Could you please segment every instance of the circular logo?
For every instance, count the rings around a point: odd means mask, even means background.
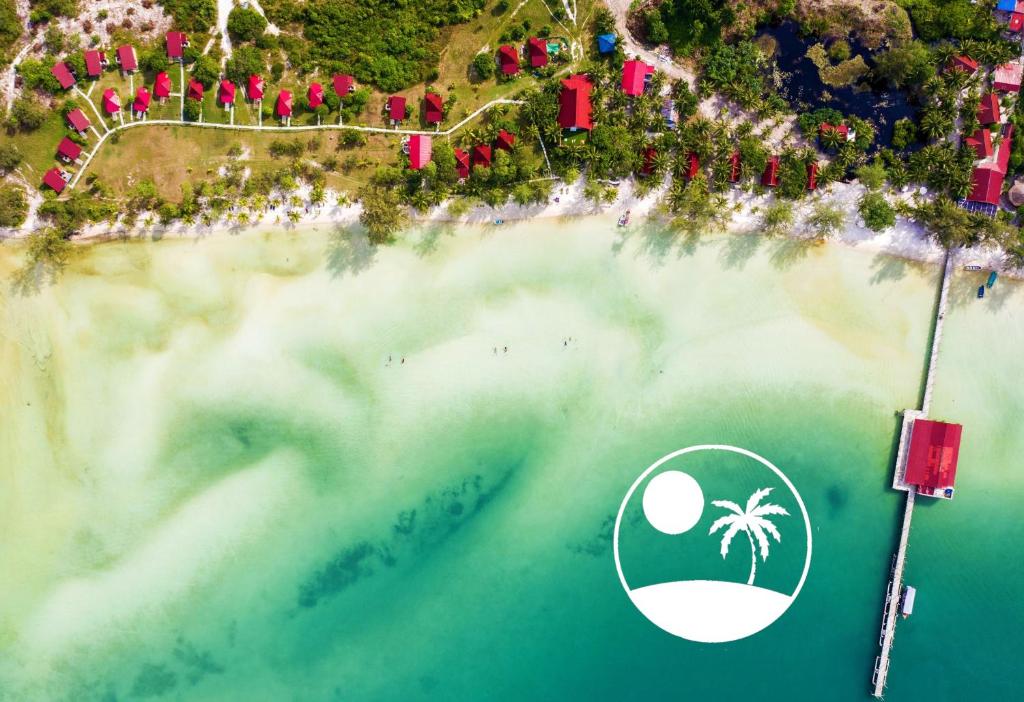
[[[618,511],[613,532],[613,553],[619,580],[633,604],[650,621],[670,634],[695,642],[718,643],[746,638],[769,626],[786,612],[802,589],[810,567],[812,548],[810,519],[800,494],[782,471],[766,459],[746,449],[725,445],[702,445],[676,450],[651,465],[631,484]],[[632,580],[627,580],[623,564],[625,559]],[[639,490],[642,498],[633,500]]]

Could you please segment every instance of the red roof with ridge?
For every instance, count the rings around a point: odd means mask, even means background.
[[[419,170],[430,161],[432,154],[432,141],[430,136],[417,134],[410,137],[409,144],[410,169],[414,170]]]
[[[148,111],[151,100],[151,95],[148,89],[144,86],[140,86],[137,90],[135,99],[132,106],[133,113],[144,113]]]
[[[546,66],[549,60],[546,41],[536,37],[530,37],[527,42],[527,53],[529,62],[532,68],[536,68]]]
[[[456,147],[454,151],[456,163],[456,170],[460,178],[468,178],[470,170],[470,154]]]
[[[778,155],[774,155],[769,158],[763,173],[761,181],[762,185],[772,187],[776,187],[779,183],[778,172],[780,159]]]
[[[401,96],[390,96],[387,105],[390,119],[396,121],[402,121],[406,119],[406,98]]]
[[[75,161],[80,155],[82,151],[82,147],[67,137],[64,137],[59,144],[57,150],[58,155],[71,161]]]
[[[138,66],[136,54],[134,47],[130,45],[123,45],[117,48],[117,59],[123,71],[133,71],[137,70]]]
[[[161,72],[156,75],[154,85],[153,96],[159,99],[164,99],[169,98],[172,86],[170,76],[165,72]]]
[[[84,61],[88,77],[93,78],[97,78],[102,75],[103,65],[105,58],[104,53],[98,50],[88,50],[84,52]]]
[[[51,69],[51,73],[57,80],[61,87],[66,90],[75,85],[76,80],[67,64],[63,62],[57,62]]]
[[[443,102],[439,94],[429,92],[424,96],[425,110],[424,115],[426,123],[435,124],[442,122],[444,111]]]
[[[507,151],[511,151],[516,139],[515,135],[503,129],[497,135],[495,143],[495,148]]]
[[[487,145],[476,145],[471,150],[472,166],[477,166],[490,167],[492,155],[491,147]]]
[[[275,108],[275,115],[280,118],[284,118],[291,117],[293,112],[293,102],[292,93],[287,90],[281,90],[278,97]]]
[[[88,130],[91,124],[90,120],[88,119],[80,108],[75,108],[67,113],[66,118],[69,125],[77,132],[84,132]]]
[[[354,78],[352,75],[344,74],[335,74],[332,80],[334,90],[339,97],[343,97],[349,93],[354,87]]]
[[[119,97],[113,88],[107,88],[102,95],[102,105],[105,112],[110,115],[118,113],[121,108],[121,102]]]
[[[187,35],[182,32],[173,31],[166,34],[166,45],[168,58],[177,59],[183,58],[183,48],[188,45]]]
[[[203,84],[193,79],[190,79],[188,84],[187,97],[193,100],[200,101],[203,99],[204,91]]]
[[[67,184],[63,178],[61,169],[55,167],[45,172],[43,178],[43,183],[59,194],[64,190]]]
[[[639,96],[644,92],[647,76],[651,75],[655,71],[654,67],[639,60],[626,60],[623,65],[621,81],[621,88],[628,96]]]
[[[312,83],[308,89],[308,101],[310,109],[314,109],[316,108],[324,103],[324,91],[323,86],[319,83]]]
[[[592,85],[584,74],[575,74],[561,81],[560,104],[558,122],[561,128],[566,129],[578,128],[592,130],[592,108],[590,100]]]
[[[911,438],[904,481],[908,484],[917,486],[922,493],[930,494],[936,490],[943,490],[954,487],[962,432],[962,425],[923,419],[915,419],[911,429]]]
[[[978,63],[970,57],[965,55],[953,56],[947,65],[947,70],[962,70],[972,75],[978,69]]]
[[[739,151],[734,151],[730,158],[730,172],[729,181],[733,183],[738,182],[741,171],[741,159]]]
[[[515,48],[509,45],[501,45],[498,51],[498,63],[503,74],[508,75],[512,75],[518,73],[520,69],[519,60],[519,56]]]
[[[259,100],[263,99],[264,95],[265,81],[260,76],[253,74],[248,78],[248,95],[250,100]]]
[[[985,125],[996,123],[1000,121],[1000,105],[998,97],[995,93],[987,93],[981,97],[978,110],[977,117],[980,124]]]
[[[1022,74],[1024,74],[1024,66],[1018,61],[1012,61],[995,68],[993,76],[993,88],[998,91],[1007,92],[1019,92],[1022,80]]]
[[[224,79],[220,83],[218,93],[218,101],[223,105],[230,105],[234,104],[236,93],[236,86],[229,80]]]

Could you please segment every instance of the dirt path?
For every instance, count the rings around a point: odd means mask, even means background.
[[[635,56],[656,67],[669,76],[675,79],[685,79],[693,89],[696,80],[695,75],[687,69],[673,62],[666,53],[662,54],[645,48],[636,40],[632,36],[627,27],[627,17],[632,0],[606,0],[607,5],[615,18],[616,26],[626,56]]]

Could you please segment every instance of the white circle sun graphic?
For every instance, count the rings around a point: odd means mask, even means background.
[[[729,445],[698,445],[678,450],[665,456],[646,469],[631,485],[618,510],[613,533],[613,554],[620,583],[633,604],[650,621],[668,633],[687,640],[703,643],[723,643],[749,637],[765,629],[785,613],[800,593],[808,575],[812,554],[811,524],[805,505],[799,493],[785,474],[768,460],[749,450]],[[748,583],[705,580],[688,580],[662,583],[634,588],[630,587],[623,571],[620,555],[620,530],[625,510],[634,494],[648,477],[670,460],[683,455],[702,451],[734,453],[752,459],[775,474],[789,490],[800,509],[806,541],[806,553],[801,574],[792,593],[783,593],[754,585],[754,570]],[[653,528],[667,535],[680,535],[692,529],[701,519],[705,503],[703,492],[696,479],[680,470],[667,470],[652,477],[644,490],[642,503],[644,515]],[[741,527],[760,515],[789,515],[782,507],[769,504],[761,510],[743,516]],[[755,497],[766,497],[771,490],[759,490],[751,499],[751,504],[756,504]]]

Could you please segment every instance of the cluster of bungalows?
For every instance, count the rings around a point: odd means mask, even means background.
[[[456,164],[456,170],[460,179],[468,178],[473,167],[489,168],[492,164],[493,155],[495,150],[512,151],[516,138],[514,134],[501,129],[492,144],[479,144],[471,147],[469,153],[459,148],[454,149]],[[405,146],[406,151],[409,156],[409,166],[411,170],[420,170],[430,161],[432,154],[432,138],[428,135],[416,134],[411,136]]]
[[[538,37],[530,37],[522,49],[518,50],[512,45],[501,45],[497,52],[497,68],[503,76],[510,76],[518,74],[521,69],[521,62],[525,61],[528,66],[534,69],[541,68],[547,65],[549,61],[549,47],[546,41]]]
[[[977,109],[979,128],[975,133],[965,138],[964,143],[975,151],[976,159],[972,177],[972,190],[965,200],[975,208],[994,213],[999,204],[1009,164],[1013,135],[1013,126],[1007,123],[1000,109],[999,93],[1019,93],[1024,67],[1019,60],[996,67],[992,75],[991,90],[983,95]],[[968,56],[953,56],[945,70],[958,70],[973,75],[978,69],[978,63]],[[993,133],[1000,134],[1001,140],[996,149],[992,137]]]

